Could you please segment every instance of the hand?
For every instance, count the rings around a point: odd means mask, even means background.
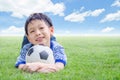
[[[46,73],[56,72],[64,68],[64,67],[63,63],[58,63],[60,62],[53,64],[44,64],[44,67],[41,68],[37,70],[37,72]]]
[[[55,66],[55,64],[44,64],[44,67],[41,68],[37,70],[37,72],[44,73],[50,73],[58,71],[57,70]]]
[[[34,62],[34,63],[20,64],[18,68],[27,72],[33,73],[34,72],[47,73],[56,72],[64,68],[64,65],[63,64],[58,62],[58,63],[53,64],[49,64],[37,62]]]
[[[19,66],[19,70],[20,69],[27,72],[33,73],[34,72],[47,73],[56,72],[56,68],[55,70],[54,64],[49,64],[37,62],[35,62],[33,63],[22,64]]]
[[[21,64],[19,65],[19,69],[23,70],[24,71],[32,73],[37,71],[39,69],[43,67],[44,67],[42,63],[38,62],[33,63]]]

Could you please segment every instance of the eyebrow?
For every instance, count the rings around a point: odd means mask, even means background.
[[[28,31],[34,30],[34,28],[28,28]]]

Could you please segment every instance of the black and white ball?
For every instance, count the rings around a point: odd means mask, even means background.
[[[26,63],[39,62],[51,64],[54,64],[55,62],[53,54],[53,52],[49,47],[40,45],[35,45],[31,47],[26,54]]]

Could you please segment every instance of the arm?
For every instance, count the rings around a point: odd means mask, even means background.
[[[56,72],[61,70],[64,69],[64,64],[60,63],[60,62],[53,64],[49,64],[37,62],[34,62],[34,63],[20,64],[18,68],[21,70],[32,73],[34,72],[47,73]]]
[[[42,64],[45,66],[42,68],[37,70],[37,72],[47,73],[56,72],[60,71],[60,70],[64,69],[64,64],[59,62],[58,62],[54,64]]]
[[[20,54],[17,59],[15,65],[16,68],[18,68],[20,64],[26,64],[25,58],[26,56],[26,54],[28,50],[31,46],[31,44],[27,44],[22,48],[21,49]]]

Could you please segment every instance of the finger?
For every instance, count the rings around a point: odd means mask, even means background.
[[[23,71],[27,71],[26,70],[28,66],[26,65],[24,65],[22,69]]]
[[[44,69],[45,70],[41,69],[36,72],[45,73],[49,73],[49,71]]]
[[[51,68],[46,69],[50,72],[56,72],[56,70]]]
[[[49,73],[56,72],[54,69],[48,68],[43,68],[36,71],[38,72],[45,73]]]
[[[31,65],[27,64],[23,67],[23,70],[29,72],[30,70],[30,66]]]
[[[28,72],[32,73],[37,71],[39,67],[38,67],[34,65],[30,65],[29,67],[28,65],[27,72]]]

